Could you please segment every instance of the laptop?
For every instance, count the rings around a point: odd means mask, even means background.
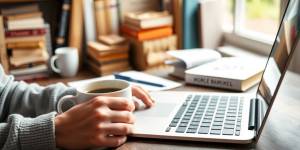
[[[278,90],[283,79],[294,50],[300,48],[300,43],[298,43],[298,34],[300,30],[299,19],[300,19],[299,10],[299,0],[290,0],[288,3],[271,51],[267,61],[263,75],[258,87],[256,94],[234,93],[218,93],[196,92],[175,92],[170,91],[160,92],[154,92],[150,94],[156,101],[155,107],[148,109],[143,109],[135,112],[136,121],[133,132],[131,136],[136,137],[181,140],[215,142],[244,144],[258,141],[277,94]]]

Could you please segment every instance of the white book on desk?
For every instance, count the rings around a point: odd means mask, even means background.
[[[186,71],[185,79],[186,83],[191,84],[204,86],[211,87],[226,89],[238,91],[245,91],[259,82],[261,78],[262,72],[264,68],[264,62],[259,60],[241,57],[225,57],[214,61]]]
[[[168,51],[167,53],[173,57],[177,59],[176,60],[168,61],[166,61],[166,64],[174,66],[174,71],[170,74],[176,77],[181,78],[183,79],[185,76],[185,71],[192,68],[209,62],[214,61],[221,58],[221,54],[215,50],[211,49],[199,48],[195,48],[197,49],[180,50],[176,50]]]

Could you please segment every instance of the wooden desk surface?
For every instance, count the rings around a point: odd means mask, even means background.
[[[170,150],[183,149],[187,150],[202,149],[248,149],[271,150],[300,149],[300,80],[300,76],[291,72],[288,72],[283,82],[268,119],[259,141],[256,145],[252,144],[247,145],[229,144],[212,143],[202,142],[182,141],[166,140],[152,139],[136,138],[129,138],[127,142],[121,146],[116,149],[119,150],[159,150]],[[72,81],[79,80],[96,77],[96,76],[91,73],[87,71],[81,71],[76,77],[72,78],[64,79],[57,76],[47,80],[37,82],[42,85],[46,85],[58,82],[66,83]],[[220,90],[207,88],[203,88],[192,86],[186,85],[173,90],[205,91],[216,91],[227,92]],[[170,69],[160,68],[162,69],[149,70],[146,72],[153,74],[161,76],[170,78],[176,80],[175,78],[169,77],[167,75]],[[255,92],[256,88],[253,88],[246,92]]]

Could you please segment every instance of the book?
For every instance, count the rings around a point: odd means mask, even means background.
[[[204,64],[186,71],[185,80],[186,83],[191,84],[210,87],[219,88],[237,91],[245,91],[259,82],[261,78],[264,69],[264,65],[263,61],[259,61],[255,59],[252,59],[244,57],[225,57],[215,61]]]
[[[84,22],[85,34],[86,43],[88,43],[90,41],[96,41],[97,37],[96,34],[95,21],[94,4],[94,0],[84,0],[83,3]]]
[[[172,35],[173,31],[172,27],[169,26],[157,28],[151,29],[149,29],[137,31],[132,30],[125,25],[121,27],[121,29],[123,33],[134,38],[135,38],[140,41],[149,40],[165,37]]]
[[[161,0],[161,9],[165,11],[167,11],[171,14],[175,13],[174,12],[174,7],[173,6],[174,0]]]
[[[95,2],[94,0],[95,18],[97,34],[98,36],[105,35],[114,34],[118,34],[119,32],[119,26],[118,1],[116,0],[96,0]]]
[[[45,35],[41,35],[39,36],[35,36],[19,37],[10,37],[6,38],[6,42],[7,44],[10,43],[20,43],[24,42],[22,43],[29,42],[44,42],[45,40]]]
[[[32,56],[29,52],[26,56],[27,57],[10,57],[9,59],[10,65],[15,66],[13,67],[17,67],[19,66],[28,64],[38,62],[42,62],[46,63],[49,57],[48,52],[47,54],[46,50],[40,50],[42,51],[42,55],[38,55],[32,54]]]
[[[9,69],[8,57],[6,47],[5,36],[4,25],[3,18],[4,17],[0,16],[0,61],[2,65],[5,72],[8,73]]]
[[[177,47],[180,49],[182,49],[183,41],[182,36],[183,38],[183,23],[182,19],[183,21],[182,15],[183,17],[183,8],[182,3],[183,3],[182,1],[184,0],[174,0],[173,3],[173,10],[177,10],[173,12],[174,24],[174,31],[178,38]]]
[[[214,0],[210,0],[208,1],[199,1],[199,13],[198,17],[199,23],[198,29],[199,33],[199,46],[205,48],[210,48],[215,49],[220,45],[222,38],[223,34],[222,21],[222,15],[223,11],[222,7],[226,5],[222,3],[226,2],[224,1]]]
[[[34,63],[30,63],[18,66],[12,66],[11,64],[10,69],[10,70],[23,69],[35,67],[40,65],[44,65],[46,63],[44,62],[32,62]]]
[[[10,49],[26,49],[37,48],[41,48],[45,47],[45,42],[43,41],[28,41],[26,42],[15,42],[7,43],[7,48]]]
[[[15,15],[19,14],[23,14],[30,13],[39,12],[39,6],[36,4],[29,4],[31,5],[17,6],[19,7],[9,8],[5,8],[1,9],[1,14],[4,16]]]
[[[198,33],[199,35],[198,26],[198,4],[199,0],[183,0],[183,21],[182,19],[183,27],[183,32],[182,36],[183,42],[183,49],[199,48],[199,38]]]
[[[41,12],[33,12],[31,13],[19,14],[6,16],[6,18],[8,21],[17,20],[27,19],[34,18],[41,18],[43,17]]]
[[[27,74],[14,76],[16,77],[14,79],[17,81],[22,81],[31,82],[35,82],[37,80],[47,79],[51,76],[50,75],[47,70],[46,70],[42,72],[38,72],[31,74]]]
[[[130,68],[128,61],[121,61],[108,64],[103,65],[99,65],[91,60],[88,61],[88,66],[90,67],[91,71],[92,71],[99,75],[106,75],[111,74],[115,72],[119,72],[127,70],[131,69]]]
[[[149,62],[154,62],[154,60],[160,60],[160,62],[154,63],[153,64],[163,63],[164,61],[161,62],[161,59],[157,59],[156,57],[152,58],[151,58],[147,56],[151,53],[161,52],[165,52],[169,50],[173,50],[177,49],[176,45],[177,41],[177,37],[174,35],[166,37],[152,40],[140,41],[139,41],[133,38],[127,38],[131,41],[132,45],[132,49],[130,55],[130,56],[132,59],[132,64],[134,65],[135,69],[142,70],[144,70],[150,67],[148,63]],[[152,59],[153,60],[148,60],[148,59]]]
[[[160,11],[161,9],[160,5],[161,5],[160,0],[125,0],[127,1],[122,0],[118,0],[119,5],[120,19],[121,23],[125,22],[124,21],[124,18],[126,14],[133,12],[138,12],[155,11]]]
[[[83,61],[83,56],[84,56],[82,47],[83,48],[82,44],[83,40],[83,9],[82,5],[84,0],[74,0],[73,2],[72,0],[71,11],[70,24],[69,31],[68,40],[69,45],[67,46],[77,48],[79,57],[79,66],[81,66]]]
[[[38,48],[36,49],[12,49],[11,56],[11,57],[16,58],[21,58],[25,56],[27,57],[28,56],[42,56],[43,54],[43,49]]]
[[[99,42],[101,42],[108,45],[112,45],[121,44],[127,41],[126,40],[125,38],[118,35],[113,34],[111,35],[107,35],[99,36],[98,38]]]
[[[41,65],[40,65],[32,67],[25,68],[19,69],[10,70],[10,74],[16,76],[14,77],[25,75],[32,75],[38,73],[44,72],[48,72],[48,70],[47,65],[43,64]]]
[[[116,61],[123,60],[128,60],[129,56],[129,54],[127,52],[123,53],[124,52],[120,53],[115,53],[109,54],[105,56],[101,56],[100,54],[100,56],[96,53],[92,51],[88,51],[87,54],[88,52],[89,59],[93,59],[99,63],[100,64],[104,64]]]
[[[221,54],[215,50],[211,49],[197,48],[198,49],[179,50],[175,50],[169,51],[166,53],[176,59],[167,60],[165,63],[174,67],[174,71],[170,74],[172,75],[179,78],[184,79],[185,77],[185,71],[203,64],[217,60],[221,58]]]
[[[29,29],[13,30],[9,30],[5,31],[5,37],[9,38],[10,37],[19,37],[34,36],[44,35],[46,33],[46,29],[44,28],[37,28],[33,29]]]
[[[158,66],[164,64],[165,61],[171,59],[171,56],[169,55],[164,51],[159,51],[161,52],[154,52],[150,53],[146,56],[146,60],[147,66],[151,67]]]
[[[51,33],[50,24],[46,23],[45,26],[46,32],[45,36],[46,48],[49,58],[51,58],[53,51],[51,37]],[[49,72],[51,72],[51,69],[49,69]]]
[[[137,27],[142,29],[146,29],[158,27],[167,26],[172,26],[173,24],[173,19],[171,15],[167,12],[166,11],[160,12],[155,12],[154,11],[150,12],[128,13],[125,17],[125,23],[130,24]]]
[[[67,44],[67,35],[69,23],[70,12],[71,2],[70,0],[63,0],[62,3],[61,13],[59,22],[58,31],[56,39],[56,48],[60,47],[68,45]]]
[[[43,28],[44,26],[44,19],[40,17],[36,18],[23,19],[13,20],[8,20],[7,23],[7,29],[10,30],[26,29],[39,28]]]
[[[88,46],[89,50],[94,51],[100,54],[101,56],[101,53],[110,53],[114,51],[122,52],[123,51],[127,52],[129,48],[128,44],[118,45],[111,45],[111,46],[103,44],[99,42],[95,42],[91,41],[88,44]]]

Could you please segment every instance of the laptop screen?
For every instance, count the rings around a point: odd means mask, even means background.
[[[258,128],[260,131],[260,126],[262,122],[266,120],[266,115],[270,108],[275,98],[278,88],[279,90],[280,83],[285,73],[291,54],[295,48],[299,36],[300,28],[300,17],[299,0],[290,0],[288,3],[282,20],[277,34],[268,60],[266,66],[263,76],[258,88],[257,97],[260,101],[261,104],[259,109],[263,111],[259,114],[261,119],[262,118],[259,122]]]

